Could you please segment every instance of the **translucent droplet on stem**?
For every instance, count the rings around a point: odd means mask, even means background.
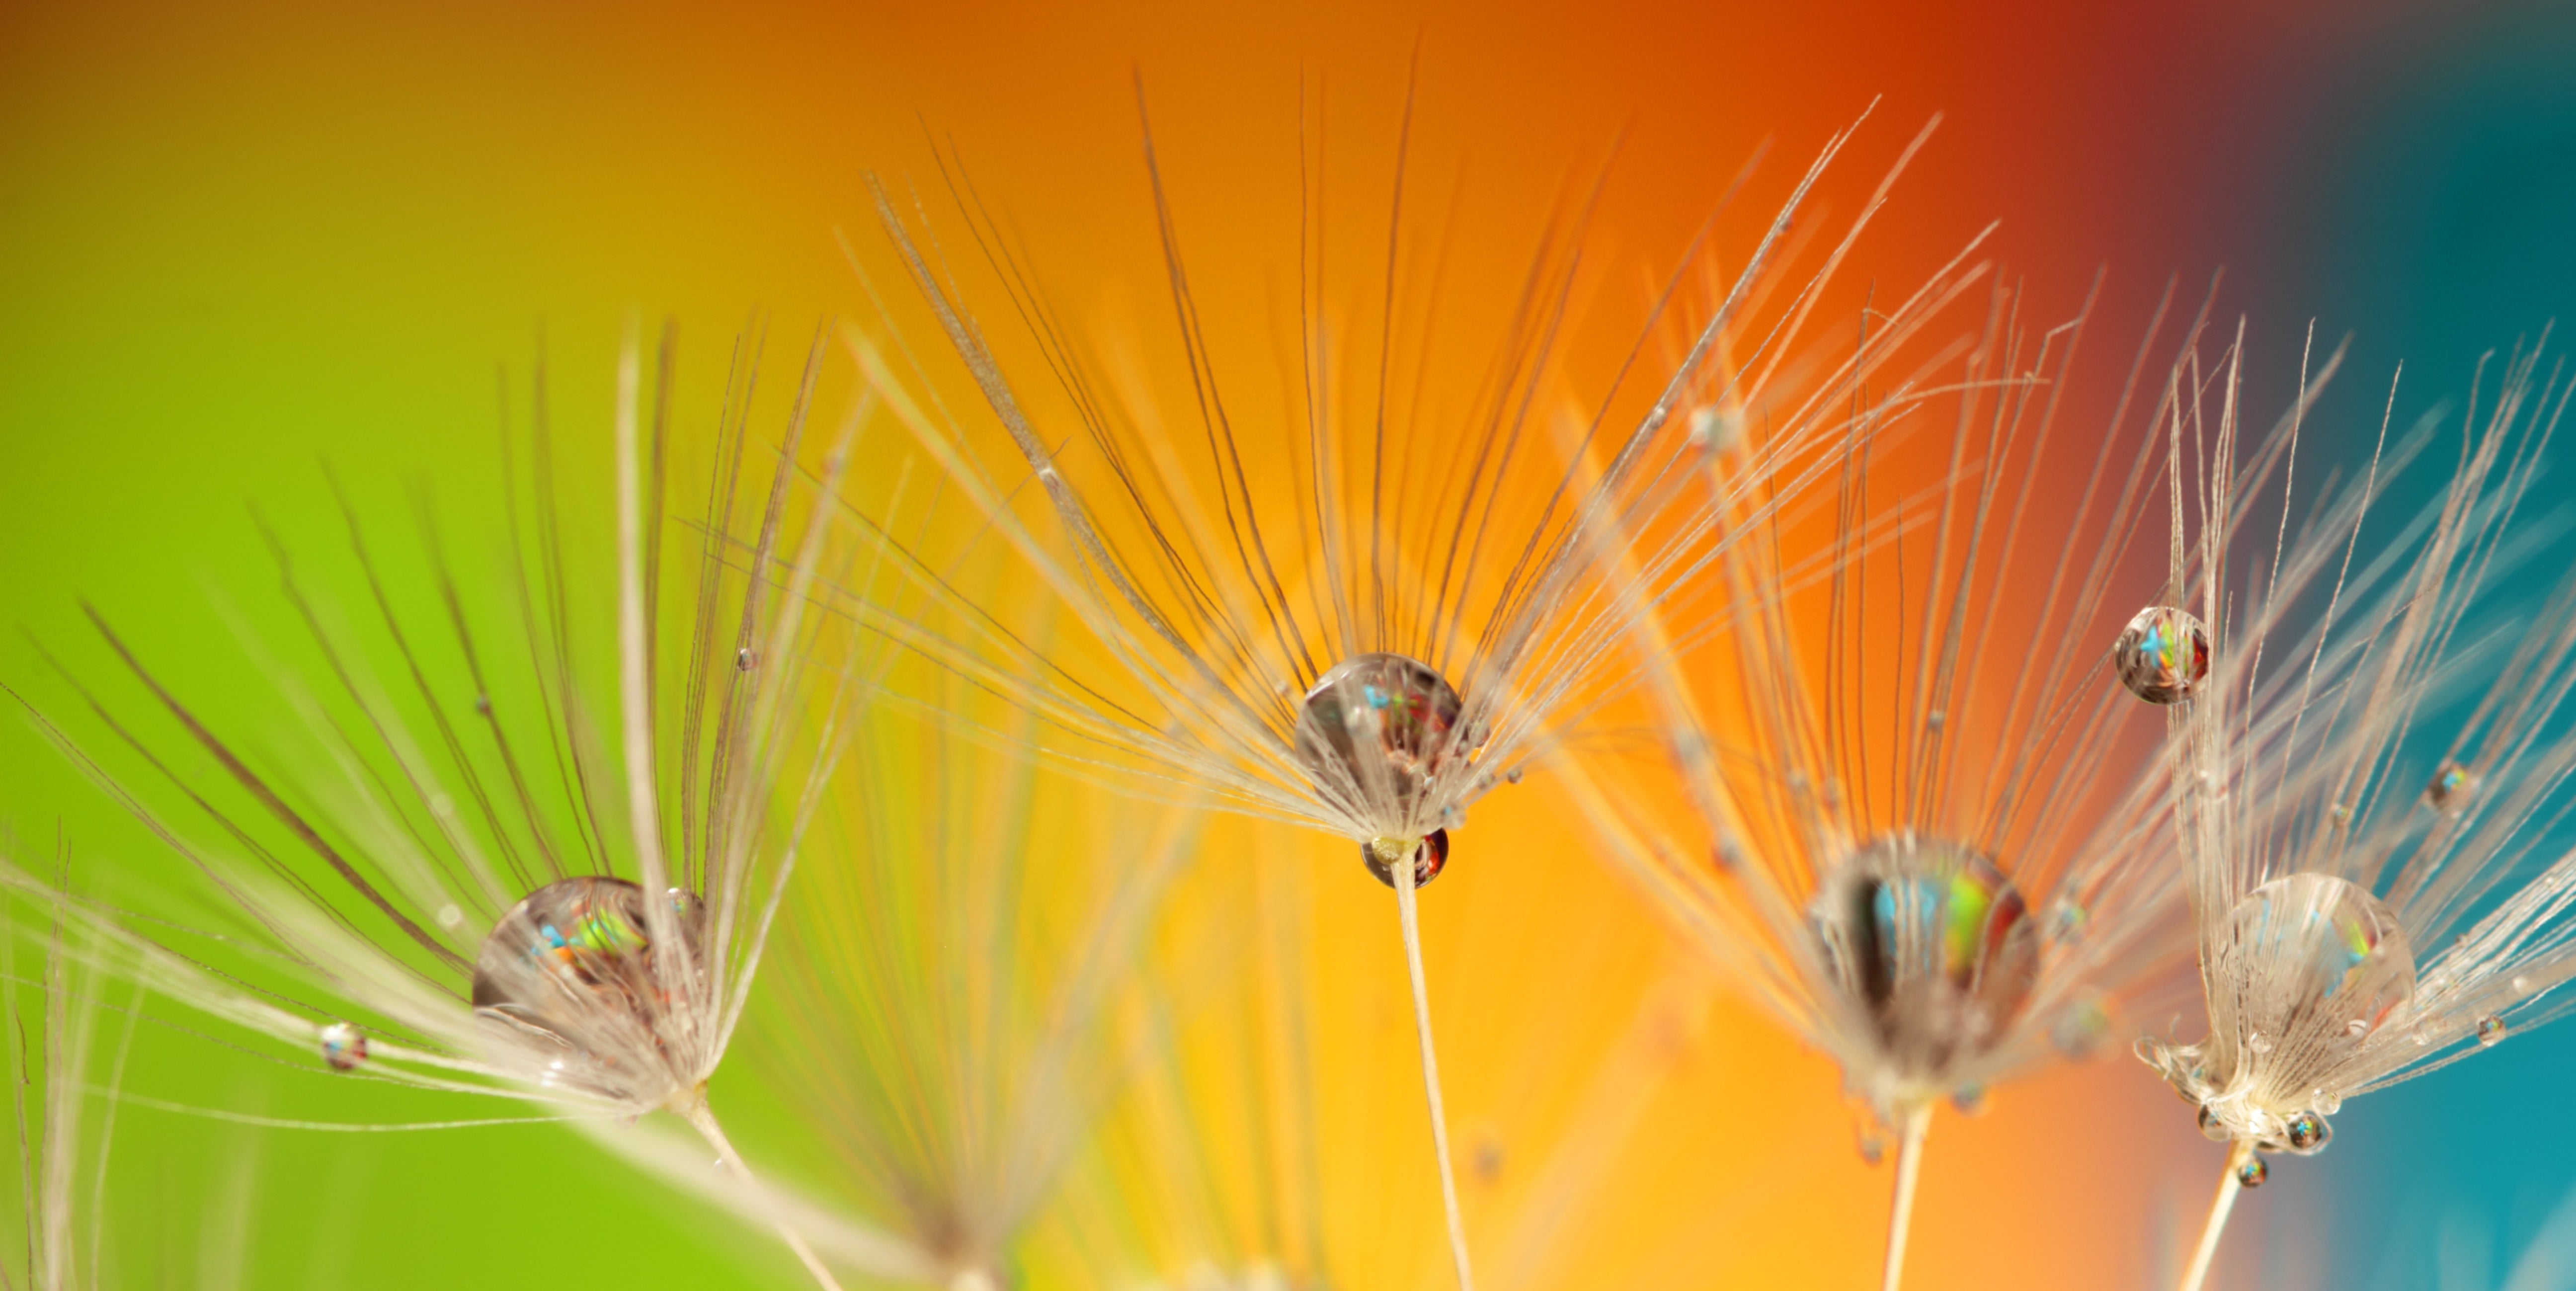
[[[2193,694],[2207,679],[2210,661],[2209,636],[2200,621],[2186,610],[2165,606],[2150,606],[2140,611],[2121,632],[2113,648],[2115,672],[2123,686],[2142,699],[2155,704],[2173,704]]]
[[[1410,856],[1414,875],[1413,886],[1419,890],[1444,870],[1448,849],[1446,830],[1435,830],[1423,838],[1408,840],[1382,838],[1360,845],[1364,862],[1371,875],[1391,888],[1395,885],[1395,865],[1402,858]]]
[[[2476,1039],[2481,1046],[2494,1046],[2507,1036],[2509,1026],[2500,1016],[2490,1014],[2481,1018],[2476,1026]]]
[[[2268,1165],[2260,1155],[2250,1155],[2236,1168],[2235,1177],[2240,1187],[2247,1189],[2259,1187],[2268,1180]]]

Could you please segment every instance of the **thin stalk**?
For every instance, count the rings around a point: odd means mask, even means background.
[[[1415,848],[1408,848],[1387,867],[1395,881],[1402,934],[1415,1009],[1423,1075],[1450,1242],[1460,1291],[1473,1291],[1474,1285],[1453,1169],[1427,999],[1427,988],[1420,948],[1413,862]]]
[[[766,1204],[759,1183],[733,1147],[702,1096],[681,1111],[685,1119],[717,1153],[722,1165]],[[780,1236],[825,1291],[843,1291],[833,1275],[801,1235],[782,1218],[774,1218],[773,1223]]]
[[[2180,1285],[2181,1291],[2200,1291],[2212,1264],[2217,1247],[2241,1187],[2238,1172],[2253,1153],[2252,1144],[2238,1139],[2231,1147],[2212,1206],[2192,1262]]]
[[[1928,1132],[1932,1109],[1928,1102],[1908,1110],[1904,1120],[1898,1151],[1893,1204],[1890,1218],[1882,1286],[1884,1291],[1899,1291],[1909,1236],[1912,1210],[1919,1177],[1923,1144]]]

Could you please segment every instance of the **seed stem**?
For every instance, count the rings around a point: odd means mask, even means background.
[[[2200,1291],[2213,1261],[2215,1252],[2241,1187],[2238,1172],[2253,1153],[2252,1143],[2237,1139],[2231,1147],[2212,1206],[2192,1262],[2180,1285],[2181,1291]]]
[[[1460,1291],[1473,1291],[1474,1285],[1455,1182],[1427,998],[1427,990],[1419,939],[1413,848],[1407,848],[1388,865],[1394,881],[1416,1017],[1422,1068],[1451,1249]]]
[[[1923,1144],[1928,1132],[1933,1107],[1928,1102],[1911,1109],[1906,1113],[1899,1142],[1893,1202],[1889,1225],[1882,1286],[1884,1291],[1899,1291],[1909,1237],[1914,1198],[1919,1178]]]
[[[758,1181],[733,1147],[701,1095],[680,1112],[687,1121],[717,1153],[724,1168],[754,1193],[766,1206],[766,1199]],[[831,1272],[800,1234],[783,1218],[773,1217],[773,1225],[792,1252],[797,1256],[824,1291],[843,1291]]]

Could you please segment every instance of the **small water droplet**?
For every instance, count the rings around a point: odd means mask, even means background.
[[[2370,1021],[2363,1018],[2354,1018],[2347,1022],[2345,1029],[2347,1036],[2358,1039],[2366,1036],[2370,1029]]]
[[[2530,994],[2532,989],[2531,980],[2526,976],[2517,974],[2510,979],[2510,986],[2517,996]]]
[[[2451,815],[2463,811],[2478,787],[2478,778],[2474,771],[2454,760],[2445,759],[2437,768],[2423,792],[2422,800],[2426,806],[2440,814]]]
[[[1983,1085],[1971,1084],[1961,1086],[1953,1092],[1951,1097],[1953,1105],[1960,1113],[1972,1116],[1981,1115],[1990,1107],[1989,1091]]]
[[[1934,709],[1926,713],[1925,724],[1928,729],[1935,731],[1942,730],[1946,723],[1946,715],[1944,710]]]
[[[2499,1016],[2490,1014],[2480,1019],[2477,1024],[2476,1039],[2481,1046],[2492,1046],[2502,1041],[2507,1036],[2508,1024]]]
[[[2121,683],[2140,699],[2160,705],[2176,703],[2194,693],[2207,678],[2211,650],[2207,633],[2198,619],[2183,609],[2166,606],[2150,606],[2140,611],[2122,631],[2113,647],[2114,670]]]
[[[1516,785],[1522,782],[1526,769],[1522,766],[1516,765],[1505,771],[1504,778],[1507,783]]]
[[[2252,1032],[2247,1039],[2247,1047],[2256,1054],[2270,1054],[2274,1048],[2274,1042],[2268,1037],[2259,1032]]]
[[[333,1070],[344,1072],[354,1070],[369,1059],[369,1048],[364,1034],[352,1024],[340,1020],[322,1028],[319,1037],[322,1056]]]
[[[2216,1142],[2229,1142],[2233,1137],[2233,1133],[2206,1105],[2198,1108],[2197,1117],[2198,1126],[2204,1137]]]
[[[738,671],[748,671],[755,667],[757,660],[755,652],[746,647],[738,650],[735,662]]]
[[[1456,690],[1430,666],[1399,654],[1371,653],[1353,657],[1327,670],[1303,696],[1291,741],[1294,753],[1320,796],[1386,837],[1409,838],[1439,818],[1430,801],[1443,774],[1473,746],[1460,722],[1464,705]]]
[[[441,926],[452,929],[459,927],[463,922],[463,914],[459,906],[451,903],[441,906],[436,915],[436,920]]]
[[[2304,1111],[2288,1119],[2284,1132],[2286,1145],[2290,1151],[2304,1155],[2312,1154],[2323,1149],[2331,1139],[2332,1131],[2324,1116],[2314,1111]]]
[[[2250,1189],[2259,1187],[2268,1180],[2268,1164],[2258,1155],[2249,1157],[2236,1168],[2235,1177],[2241,1188]]]
[[[479,715],[489,717],[493,711],[493,707],[488,695],[478,694],[473,702],[474,711]]]
[[[1857,1145],[1859,1154],[1865,1163],[1871,1166],[1879,1165],[1884,1158],[1886,1146],[1884,1137],[1874,1128],[1865,1128],[1858,1134]]]

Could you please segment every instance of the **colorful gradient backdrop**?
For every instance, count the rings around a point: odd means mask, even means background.
[[[1344,121],[1393,122],[1418,41],[1422,146],[1468,174],[1463,239],[1520,237],[1565,174],[1621,143],[1596,245],[1640,270],[1662,268],[1741,161],[1766,137],[1789,167],[1877,100],[1857,166],[1877,167],[1933,112],[1946,119],[1858,262],[1903,282],[1998,218],[1997,256],[2056,315],[2108,264],[2107,321],[2126,337],[2170,274],[2194,294],[2224,266],[2223,310],[2248,315],[2259,393],[2284,391],[2303,323],[2355,333],[2360,387],[2408,359],[2407,408],[2462,389],[2477,351],[2534,330],[2576,292],[2576,29],[2533,8],[2494,4],[2444,19],[2380,6],[1757,5],[853,6],[169,6],[105,3],[0,9],[0,616],[90,657],[76,601],[92,597],[150,646],[183,651],[224,597],[263,617],[271,576],[245,505],[256,501],[291,539],[329,542],[326,459],[367,505],[396,506],[407,475],[429,478],[458,524],[490,512],[497,364],[518,399],[540,348],[553,372],[557,423],[596,462],[615,336],[629,310],[678,318],[703,428],[735,329],[760,310],[783,356],[824,316],[864,309],[839,237],[875,239],[864,175],[929,181],[935,133],[1050,247],[1139,246],[1145,206],[1131,77],[1142,75],[1174,188],[1205,210],[1294,209],[1298,91],[1320,77]],[[254,1142],[256,1286],[791,1285],[783,1260],[610,1168],[571,1135],[531,1129],[359,1138],[237,1135],[135,1110],[119,1144],[121,1232],[202,1203],[215,1158]],[[2570,1187],[2576,1113],[2558,1096],[2576,1051],[2569,1026],[2349,1108],[2331,1154],[2285,1165],[2240,1212],[2223,1275],[2235,1286],[2492,1285]],[[1658,1151],[1629,1154],[1598,1189],[1633,1218],[1590,1230],[1606,1251],[1652,1242],[1710,1286],[1863,1285],[1875,1272],[1888,1176],[1859,1162],[1833,1072],[1738,1005],[1672,999],[1676,1071],[1651,1107]],[[1912,1287],[2152,1285],[2198,1220],[2217,1155],[2143,1071],[2119,1056],[2003,1091],[1984,1120],[1944,1117],[1924,1177]],[[1529,1041],[1522,1006],[1578,1014],[1584,972],[1633,1001],[1676,957],[1636,946],[1651,917],[1587,866],[1552,822],[1506,817],[1478,832],[1546,843],[1478,858],[1425,901],[1446,1067],[1471,1072]],[[0,732],[0,810],[16,833],[144,874],[168,869],[32,732]],[[359,1096],[156,1035],[128,1081],[161,1097],[348,1118],[383,1114]],[[1362,947],[1323,978],[1353,1026],[1401,1002],[1381,891],[1319,882],[1318,948]],[[1354,1286],[1440,1285],[1425,1168],[1419,1224],[1351,1271]],[[1190,232],[1193,262],[1216,266],[1277,247],[1211,219]],[[1078,298],[1149,264],[1109,253],[1064,271]],[[16,635],[0,647],[0,680],[42,689],[37,652]],[[1419,1162],[1418,1125],[1398,1117],[1372,1129],[1387,1160]],[[1400,1025],[1353,1046],[1411,1079]],[[1375,1207],[1379,1181],[1342,1176],[1324,1190]],[[1483,1094],[1471,1075],[1452,1094],[1471,1120]]]

